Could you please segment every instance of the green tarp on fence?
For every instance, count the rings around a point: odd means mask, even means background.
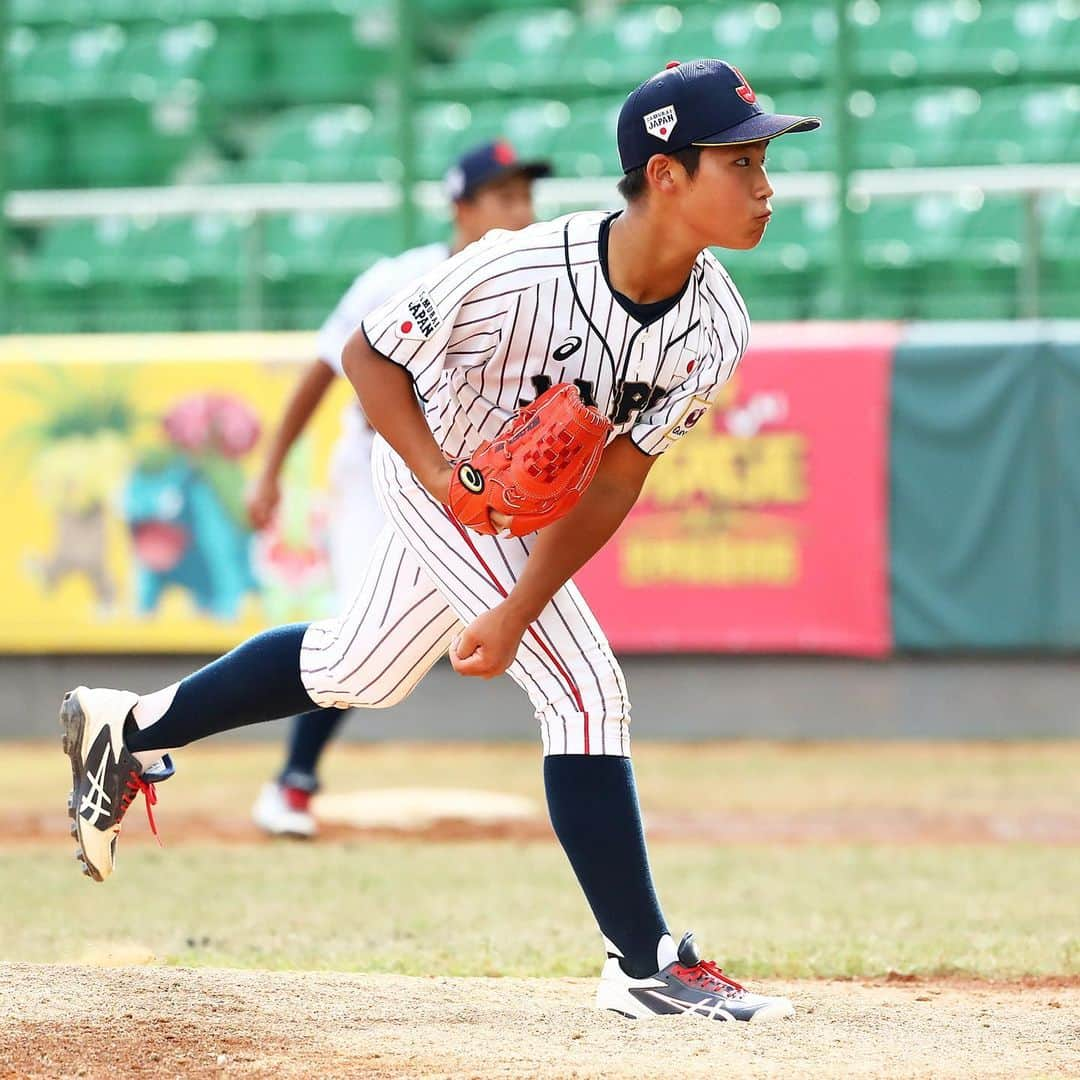
[[[1056,648],[1080,646],[1080,324],[917,324],[909,327],[894,359],[890,479],[892,607],[895,645],[899,649]]]

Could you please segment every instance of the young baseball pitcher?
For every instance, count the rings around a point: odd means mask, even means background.
[[[539,724],[550,818],[598,924],[607,949],[596,1004],[632,1017],[690,1012],[718,1020],[767,1021],[794,1015],[789,1000],[750,993],[700,956],[691,933],[674,942],[651,879],[631,764],[628,693],[619,665],[570,577],[610,538],[632,507],[654,462],[699,420],[740,360],[750,338],[747,311],[727,272],[707,248],[751,249],[761,241],[771,212],[765,157],[770,138],[819,127],[817,118],[766,114],[738,69],[717,59],[670,65],[629,94],[617,123],[625,211],[578,213],[514,233],[493,233],[439,266],[368,315],[344,349],[344,368],[374,429],[373,484],[388,521],[356,598],[341,618],[268,630],[171,687],[141,697],[128,691],[78,688],[66,697],[60,716],[74,779],[69,811],[87,874],[100,882],[113,871],[120,820],[138,792],[155,797],[144,773],[167,751],[218,731],[327,706],[383,708],[402,700],[445,651],[460,674],[490,679],[506,671],[529,696]]]

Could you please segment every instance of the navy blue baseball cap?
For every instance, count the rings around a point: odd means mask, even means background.
[[[520,160],[511,144],[505,140],[496,140],[473,148],[464,153],[447,173],[445,181],[448,195],[453,201],[470,198],[482,186],[496,180],[513,175],[525,177],[532,180],[551,175],[552,169],[549,163],[541,161],[524,162]]]
[[[735,145],[769,139],[785,133],[811,131],[821,126],[821,118],[766,113],[758,103],[754,92],[737,67],[717,59],[702,59],[681,63],[673,61],[631,93],[623,105],[618,119],[618,147],[624,172],[643,166],[653,154],[671,153],[689,146]]]

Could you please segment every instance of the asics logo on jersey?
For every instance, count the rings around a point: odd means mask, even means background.
[[[458,476],[466,490],[473,494],[480,494],[484,489],[484,480],[482,474],[469,463],[465,462],[459,467]]]
[[[552,359],[558,362],[563,362],[580,349],[583,343],[581,338],[576,336],[571,336],[563,344],[556,348],[552,354]]]
[[[88,772],[87,777],[90,783],[90,789],[83,795],[79,810],[81,816],[92,826],[96,826],[99,819],[108,815],[107,807],[111,806],[111,799],[104,789],[104,780],[108,770],[111,758],[111,746],[106,732],[105,744],[96,769],[92,772]]]

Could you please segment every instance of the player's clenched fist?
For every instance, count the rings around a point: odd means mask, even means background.
[[[532,533],[566,515],[577,502],[595,475],[612,425],[595,407],[584,404],[575,385],[563,383],[552,387],[515,415],[505,431],[495,439],[482,443],[467,461],[456,463],[450,480],[449,505],[457,520],[475,531],[490,535],[505,531],[516,537]]]
[[[465,627],[451,645],[449,654],[452,665],[459,674],[490,679],[504,673],[513,661],[519,647],[526,625],[501,605],[482,614]]]

